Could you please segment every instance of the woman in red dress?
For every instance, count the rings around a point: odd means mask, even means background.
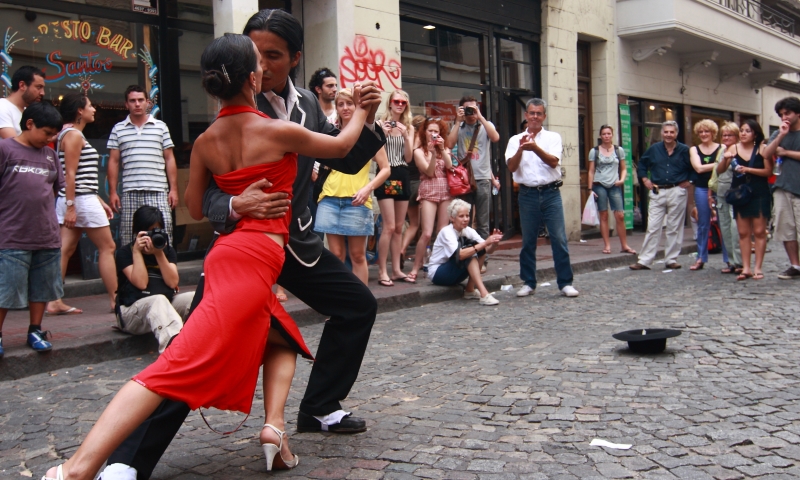
[[[203,299],[180,334],[157,360],[127,383],[113,399],[75,454],[64,464],[49,470],[46,479],[92,479],[107,457],[143,421],[154,411],[164,398],[185,402],[192,408],[213,407],[250,413],[259,367],[264,364],[263,380],[265,409],[268,425],[260,432],[269,467],[290,468],[297,464],[297,457],[290,454],[284,438],[283,410],[295,369],[296,353],[312,358],[296,325],[281,306],[272,290],[284,262],[284,245],[288,240],[288,223],[291,215],[287,213],[284,218],[260,220],[244,217],[233,232],[218,239],[205,261],[206,284]],[[220,100],[222,108],[217,119],[196,141],[192,152],[189,183],[184,197],[193,219],[203,219],[202,199],[212,175],[222,190],[237,196],[249,185],[261,179],[270,180],[269,192],[281,191],[291,195],[296,169],[297,153],[316,158],[337,158],[345,155],[358,140],[367,112],[361,105],[357,108],[349,125],[336,137],[314,133],[294,123],[270,119],[256,109],[255,97],[261,84],[260,56],[251,40],[244,35],[226,34],[210,43],[201,57],[203,84],[207,92]],[[360,88],[355,87],[354,104],[359,105]],[[273,318],[279,325],[270,325]]]

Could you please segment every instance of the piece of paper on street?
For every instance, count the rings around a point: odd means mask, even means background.
[[[601,446],[614,449],[619,449],[626,450],[631,448],[633,446],[630,444],[617,444],[609,442],[605,440],[594,438],[589,445],[594,446]]]
[[[549,286],[552,284],[548,282],[544,282],[546,283],[541,283],[540,286],[542,287]]]
[[[667,270],[663,270],[662,273],[669,273],[673,271],[672,269],[665,269]]]

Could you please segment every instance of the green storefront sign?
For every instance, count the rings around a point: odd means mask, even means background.
[[[624,185],[624,205],[626,229],[633,229],[634,190],[633,179],[635,175],[632,158],[631,128],[630,107],[625,104],[620,104],[619,107],[621,145],[625,152],[627,173]]]

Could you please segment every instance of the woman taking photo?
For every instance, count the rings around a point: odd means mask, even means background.
[[[695,264],[691,266],[690,270],[701,270],[708,261],[708,240],[712,214],[710,206],[707,200],[709,195],[708,183],[711,178],[712,171],[716,166],[716,160],[722,147],[716,141],[718,130],[717,124],[709,119],[704,119],[694,124],[693,131],[700,138],[701,144],[690,148],[690,161],[696,173],[694,177],[694,197],[697,210],[697,224],[696,239],[698,256]]]
[[[366,257],[366,238],[374,233],[371,193],[377,186],[381,185],[389,178],[390,170],[385,148],[381,148],[374,158],[380,169],[373,180],[369,182],[369,162],[357,174],[351,175],[332,170],[323,187],[318,205],[315,231],[327,234],[329,250],[343,262],[348,252],[353,272],[366,286],[368,279],[368,267]],[[337,117],[336,124],[339,129],[344,129],[352,117],[355,110],[351,89],[342,89],[337,94],[334,101]],[[392,283],[384,269],[380,274],[379,284],[390,287]]]
[[[444,140],[448,132],[448,126],[440,119],[427,118],[423,123],[419,132],[420,147],[414,149],[414,158],[421,175],[418,198],[420,202],[421,222],[422,232],[416,246],[414,265],[408,276],[415,281],[419,270],[423,265],[425,253],[433,233],[434,223],[438,217],[438,231],[448,224],[447,206],[452,199],[447,180],[447,172],[452,171],[454,167],[451,159],[450,150],[445,147]]]
[[[589,159],[588,181],[592,188],[592,192],[596,200],[600,221],[600,229],[604,244],[603,254],[611,254],[608,211],[610,207],[614,213],[616,228],[619,237],[622,253],[636,254],[635,250],[628,246],[624,215],[624,207],[622,190],[627,173],[624,149],[613,144],[613,127],[604,124],[600,129],[601,144],[590,150]]]
[[[725,195],[730,188],[733,175],[733,168],[729,165],[724,171],[720,171],[722,154],[717,159],[716,169],[717,177],[717,187],[716,196],[709,190],[709,205],[716,205],[718,218],[723,244],[723,261],[728,265],[720,271],[724,274],[738,273],[735,271],[742,268],[737,226],[733,214],[733,208],[725,199]],[[725,150],[720,152],[724,155],[727,149],[738,142],[740,134],[739,128],[735,123],[725,122],[721,128],[721,142]]]
[[[447,213],[451,223],[440,230],[433,247],[428,270],[428,276],[435,285],[450,286],[460,283],[469,277],[464,293],[464,299],[479,299],[481,305],[491,306],[499,303],[488,291],[483,284],[480,271],[487,253],[493,253],[502,237],[502,233],[496,229],[486,240],[482,239],[476,231],[468,226],[470,219],[470,204],[460,199],[454,199],[447,207]]]
[[[772,197],[767,178],[772,175],[773,163],[771,158],[762,157],[765,136],[761,127],[754,119],[748,119],[740,126],[740,141],[728,148],[717,170],[724,172],[733,163],[733,176],[730,189],[735,189],[741,185],[748,184],[753,191],[747,204],[733,207],[737,225],[743,269],[736,279],[741,281],[750,278],[757,280],[764,279],[762,267],[767,245],[767,225],[770,218]],[[751,270],[751,235],[755,237],[755,267]]]
[[[91,479],[116,447],[167,398],[187,403],[192,408],[211,407],[250,413],[260,365],[264,364],[263,384],[267,425],[261,430],[260,442],[267,457],[267,469],[295,467],[299,461],[289,450],[285,439],[283,411],[295,369],[296,353],[312,358],[295,323],[280,305],[271,290],[283,266],[284,245],[288,238],[290,215],[281,218],[260,220],[244,216],[233,232],[219,237],[203,262],[206,278],[204,297],[181,332],[157,360],[125,384],[108,406],[75,454],[62,465],[48,470],[47,479]],[[211,42],[201,56],[201,74],[205,91],[218,99],[222,107],[217,118],[196,141],[190,164],[190,175],[185,197],[186,204],[193,218],[203,218],[202,200],[212,175],[222,190],[237,195],[258,179],[269,178],[272,183],[269,192],[286,192],[290,199],[297,170],[297,153],[322,158],[344,155],[358,140],[367,112],[359,105],[350,124],[335,137],[314,133],[295,123],[270,119],[256,109],[255,96],[260,90],[262,73],[259,54],[251,40],[244,35],[227,34]],[[358,86],[353,96],[358,105],[360,90]]]
[[[108,220],[113,217],[113,212],[98,195],[98,178],[99,154],[83,135],[84,128],[95,120],[95,108],[87,97],[81,93],[72,93],[64,96],[59,109],[66,123],[57,138],[57,151],[64,172],[66,187],[60,191],[56,204],[56,211],[61,230],[61,264],[62,280],[65,276],[69,260],[74,253],[84,232],[98,250],[98,262],[99,272],[108,293],[110,311],[114,312],[117,278],[114,257],[115,246]],[[80,309],[66,305],[59,299],[47,305],[46,311],[47,315],[65,315],[83,313]]]
[[[408,94],[401,90],[395,90],[388,98],[385,113],[382,120],[382,126],[387,138],[385,148],[390,168],[389,178],[374,190],[382,216],[383,227],[378,246],[378,262],[381,279],[401,280],[413,283],[412,279],[404,275],[400,267],[402,234],[410,196],[410,173],[407,165],[412,161],[414,130],[411,124],[410,102]],[[391,279],[387,273],[387,261],[391,254],[392,272]]]

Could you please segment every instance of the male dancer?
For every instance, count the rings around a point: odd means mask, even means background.
[[[314,158],[299,157],[297,177],[293,186],[292,217],[286,259],[278,283],[312,308],[330,318],[325,325],[297,421],[297,432],[326,431],[337,433],[353,433],[366,431],[366,422],[342,410],[339,401],[347,396],[357,377],[377,310],[377,303],[369,289],[332,254],[323,248],[322,241],[308,228],[311,216],[306,206],[311,185],[310,174]],[[294,88],[290,78],[301,57],[303,31],[298,21],[283,10],[262,10],[251,17],[242,33],[251,37],[262,55],[262,94],[257,97],[258,108],[269,116],[298,123],[313,131],[337,136],[338,130],[328,123],[315,95],[307,90]],[[149,478],[156,464],[190,411],[186,404],[167,400],[111,455],[102,480],[141,480]],[[205,214],[218,231],[231,231],[240,217],[279,218],[287,211],[289,202],[282,193],[265,194],[262,190],[268,183],[264,180],[251,185],[242,195],[235,197],[225,194],[212,182],[205,199]],[[370,107],[370,114],[357,144],[346,158],[319,162],[346,173],[357,173],[386,142],[382,129],[373,128],[374,114],[380,104],[380,92],[371,83],[362,85],[362,101]],[[195,293],[195,305],[203,294]]]

